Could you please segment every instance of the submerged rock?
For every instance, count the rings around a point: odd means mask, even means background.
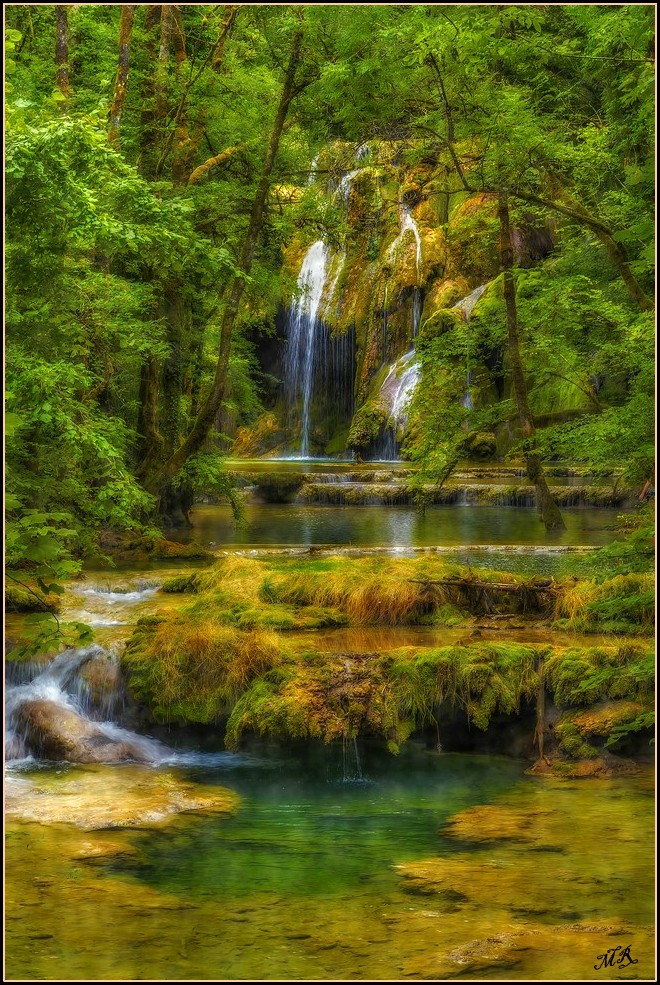
[[[69,824],[87,830],[160,826],[183,812],[231,813],[238,804],[237,795],[223,787],[201,786],[185,780],[171,771],[154,771],[143,766],[132,765],[119,768],[87,767],[76,769],[64,776],[48,774],[40,775],[35,779],[9,777],[6,786],[6,810],[8,816],[45,824],[58,823]],[[105,847],[92,844],[89,849],[81,850],[81,857],[114,854],[114,846]]]
[[[46,699],[27,700],[17,709],[15,721],[29,748],[41,758],[81,763],[114,763],[130,761],[149,762],[153,760],[153,751],[141,745],[139,736],[133,738],[117,729],[117,736],[109,734],[106,727],[85,718],[74,710],[65,707],[60,703]]]
[[[452,818],[442,830],[442,835],[470,842],[510,841],[538,845],[548,849],[547,834],[544,830],[545,822],[551,819],[552,812],[544,809],[519,808],[506,805],[489,804],[475,806],[464,811]]]

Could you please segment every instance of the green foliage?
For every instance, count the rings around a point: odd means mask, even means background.
[[[574,705],[591,705],[600,700],[627,697],[646,701],[653,693],[654,671],[653,652],[643,645],[627,644],[619,647],[580,649],[572,648],[554,653],[546,662],[547,683],[557,705],[563,707]]]

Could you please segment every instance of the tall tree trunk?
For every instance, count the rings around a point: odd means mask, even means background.
[[[194,149],[190,136],[188,124],[187,101],[185,95],[180,99],[174,123],[172,165],[172,181],[175,186],[184,185],[191,169],[194,156]],[[183,67],[188,62],[185,40],[185,31],[180,10],[175,6],[173,10],[173,27],[172,36],[175,59],[175,80],[179,91]]]
[[[109,116],[109,129],[108,136],[111,144],[119,149],[119,128],[125,104],[130,63],[130,54],[131,40],[136,4],[123,5],[121,10],[118,51],[118,65],[114,88],[113,100]]]
[[[141,440],[141,462],[137,472],[140,477],[144,477],[152,470],[158,467],[162,459],[163,438],[158,427],[159,360],[155,357],[149,357],[141,368],[137,430]]]
[[[221,70],[224,59],[224,52],[226,41],[232,29],[239,11],[239,5],[226,5],[218,39],[214,47],[212,62],[212,67],[216,72]]]
[[[146,73],[141,100],[142,104],[140,138],[140,169],[143,174],[148,177],[153,173],[151,153],[156,138],[155,83],[156,72],[157,44],[161,14],[161,5],[148,5],[145,20],[145,33],[146,37],[145,50],[147,65],[154,68]]]
[[[71,94],[69,72],[69,44],[68,5],[55,5],[56,31],[55,61],[56,65],[56,85],[67,101]]]
[[[498,197],[498,215],[500,226],[500,250],[507,329],[509,359],[519,419],[524,440],[524,450],[528,479],[535,485],[537,508],[546,529],[566,529],[560,510],[549,492],[540,456],[534,447],[535,427],[528,399],[527,387],[521,358],[517,314],[515,283],[513,273],[513,247],[511,235],[507,190],[500,190]]]
[[[167,88],[168,72],[174,23],[174,14],[173,5],[161,5],[160,30],[160,39],[157,62],[155,68],[154,86],[155,92],[155,111],[157,122],[165,119],[168,109]]]
[[[231,284],[223,313],[215,375],[209,392],[186,439],[157,473],[146,476],[145,486],[149,491],[158,492],[176,473],[189,457],[201,449],[214,422],[228,389],[228,369],[232,335],[245,285],[245,279],[251,269],[254,253],[263,223],[264,212],[272,174],[284,126],[292,99],[297,93],[295,79],[300,60],[303,35],[303,30],[299,29],[293,38],[289,61],[260,179],[253,202],[249,224],[243,243],[238,265],[239,269]]]

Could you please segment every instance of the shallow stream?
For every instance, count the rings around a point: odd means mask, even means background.
[[[277,980],[422,980],[426,979],[599,980],[609,975],[594,968],[607,948],[629,946],[634,961],[613,969],[618,979],[653,977],[653,773],[614,780],[547,780],[524,774],[529,762],[494,756],[446,754],[409,741],[396,758],[376,744],[282,746],[255,740],[239,754],[224,753],[220,736],[182,738],[175,730],[161,737],[172,746],[155,765],[82,766],[26,760],[9,766],[7,781],[6,902],[6,972],[9,980]],[[280,544],[294,549],[323,544],[382,549],[383,553],[442,547],[476,564],[548,573],[579,560],[563,548],[608,542],[616,510],[567,510],[568,532],[547,544],[533,510],[436,506],[422,517],[409,508],[249,506],[247,529],[235,531],[223,507],[198,507],[193,534],[202,543],[259,552]],[[92,572],[66,596],[66,615],[92,622],[104,647],[119,646],[141,614],[177,609],[183,598],[157,592],[161,580],[187,567],[168,564],[146,571]],[[367,627],[299,633],[310,647],[337,652],[442,645],[465,633],[465,628]],[[544,631],[502,629],[507,638],[542,639]],[[572,634],[553,634],[554,643],[571,645]]]

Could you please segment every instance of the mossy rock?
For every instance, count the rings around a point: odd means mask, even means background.
[[[179,594],[186,593],[192,593],[196,591],[196,579],[195,575],[182,575],[166,580],[161,586],[161,591],[165,593]]]
[[[207,560],[211,561],[215,559],[212,553],[196,543],[180,543],[167,540],[163,538],[159,538],[151,541],[151,547],[146,546],[152,558],[159,560],[172,559]]]
[[[425,342],[442,336],[462,326],[463,321],[459,313],[452,309],[442,309],[436,311],[422,323],[419,335],[420,341]]]
[[[11,586],[5,586],[5,611],[9,612],[38,613],[55,613],[60,611],[61,605],[60,599],[55,595],[45,595],[37,589],[30,591],[24,588]]]
[[[465,444],[470,458],[479,460],[490,459],[496,455],[497,449],[497,442],[496,435],[491,432],[476,432],[468,437]]]
[[[388,412],[374,403],[368,403],[359,408],[354,417],[348,434],[348,447],[358,450],[364,450],[377,440],[388,419]]]

